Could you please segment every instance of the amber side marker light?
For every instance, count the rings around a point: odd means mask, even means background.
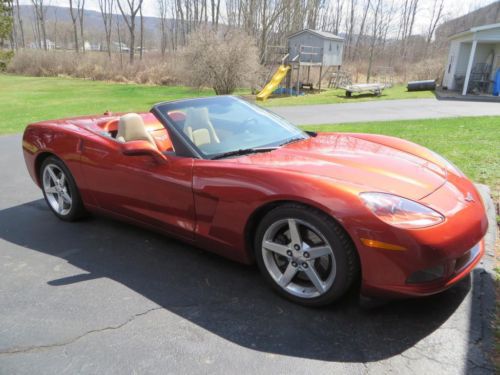
[[[361,242],[366,246],[376,248],[395,251],[405,251],[408,250],[404,247],[397,245],[375,240],[363,238],[361,238]]]

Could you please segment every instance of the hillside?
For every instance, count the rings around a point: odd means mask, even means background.
[[[57,24],[72,23],[69,8],[57,6],[47,6],[46,21],[50,24],[59,23]],[[86,10],[84,12],[84,24],[86,30],[91,30],[98,33],[104,32],[104,27],[100,11]],[[24,24],[29,25],[34,21],[34,10],[32,5],[20,5],[20,13],[23,20]],[[144,17],[144,26],[146,31],[153,32],[160,27],[160,19],[156,17]],[[115,14],[115,19],[121,19],[121,14]],[[172,20],[168,20],[168,22],[173,22]]]

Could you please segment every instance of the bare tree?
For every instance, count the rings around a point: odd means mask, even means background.
[[[74,47],[76,52],[79,53],[79,48],[78,31],[77,22],[78,18],[78,14],[77,10],[75,13],[75,10],[73,6],[73,0],[69,0],[69,5],[70,14],[72,21],[74,36]]]
[[[354,28],[355,22],[354,22],[356,11],[357,4],[357,0],[351,0],[350,3],[349,15],[348,22],[348,29],[346,37],[346,57],[349,58],[351,57],[352,49],[352,44]]]
[[[272,3],[264,0],[262,4],[261,17],[260,30],[261,28],[260,45],[260,60],[262,64],[265,59],[266,51],[268,43],[268,36],[270,28],[285,9],[285,4],[282,2],[277,2],[274,7],[267,8],[270,5],[272,5]]]
[[[85,4],[85,0],[77,0],[77,10],[79,23],[80,31],[80,35],[82,47],[82,52],[85,52],[85,48],[84,27],[84,20]]]
[[[123,43],[122,40],[120,24],[121,23],[119,19],[118,19],[116,23],[117,25],[118,47],[119,49],[120,63],[120,68],[123,69],[123,61],[122,44]]]
[[[211,0],[211,11],[212,23],[215,27],[216,28],[218,27],[220,14],[220,0]]]
[[[373,18],[372,31],[370,48],[369,53],[369,57],[367,75],[367,82],[371,81],[370,80],[372,69],[375,45],[377,40],[377,35],[379,30],[380,24],[380,15],[379,15],[381,8],[382,4],[382,0],[377,0],[376,6],[374,7],[373,14]]]
[[[160,27],[161,35],[160,44],[160,48],[162,56],[165,56],[165,54],[167,47],[167,25],[168,9],[169,3],[168,5],[168,0],[157,0],[158,10],[160,18]]]
[[[17,22],[19,27],[19,31],[21,39],[21,44],[22,48],[25,48],[25,39],[23,23],[22,18],[20,12],[19,0],[16,0],[16,8]]]
[[[340,30],[340,26],[342,22],[342,21],[344,2],[343,0],[336,0],[335,11],[335,15],[333,29],[334,34],[338,34]]]
[[[371,4],[371,0],[367,0],[366,5],[364,8],[362,19],[355,46],[354,51],[353,60],[356,60],[359,55],[359,51],[362,39],[363,39],[364,34],[364,30],[369,9]]]
[[[432,13],[427,31],[426,42],[428,47],[431,41],[437,26],[442,19],[444,7],[444,0],[434,0],[432,9]]]
[[[44,5],[44,0],[31,0],[33,7],[35,15],[36,28],[39,40],[39,46],[44,48],[46,51],[48,48],[47,44],[46,21],[46,16],[47,8],[45,4]]]
[[[401,51],[401,55],[404,61],[406,58],[409,37],[413,34],[413,28],[418,8],[419,0],[404,0],[401,13],[401,19],[400,26],[398,34],[400,35],[402,43]]]
[[[98,3],[104,26],[106,43],[107,48],[108,56],[111,60],[111,44],[112,26],[113,16],[114,0],[98,0]]]
[[[130,42],[129,46],[130,50],[129,55],[129,62],[134,63],[135,42],[136,22],[136,18],[137,14],[142,7],[143,0],[126,0],[128,6],[127,13],[123,8],[121,4],[124,0],[117,0],[117,4],[125,22],[129,30],[129,34]]]
[[[182,6],[182,0],[175,0],[175,5],[176,25],[178,29],[179,27],[181,31],[182,43],[184,43],[186,39],[185,26],[185,21],[184,12]],[[178,22],[176,21],[180,18],[180,27]]]
[[[199,87],[206,86],[212,87],[217,95],[229,94],[242,85],[251,85],[255,79],[259,67],[258,60],[258,51],[254,42],[254,38],[241,31],[234,29],[218,33],[215,29],[201,28],[189,35],[188,43],[183,52],[183,60],[192,84]]]
[[[142,7],[143,6],[139,7],[140,21],[140,59],[141,61],[143,56],[144,40],[144,23],[143,16]]]

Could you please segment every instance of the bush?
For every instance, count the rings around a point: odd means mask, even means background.
[[[14,56],[14,52],[12,51],[6,51],[0,50],[0,71],[5,71],[7,67],[7,66]]]
[[[185,81],[179,76],[178,59],[175,55],[168,55],[164,57],[153,53],[146,55],[142,61],[138,60],[132,66],[128,62],[128,56],[123,55],[121,59],[119,54],[113,54],[111,60],[105,52],[89,52],[77,54],[72,51],[47,51],[26,49],[18,51],[14,57],[7,66],[7,71],[11,73],[35,76],[67,76],[95,80],[104,80],[120,82],[130,82],[161,85],[167,83],[171,85]]]
[[[212,87],[217,95],[231,94],[239,87],[246,87],[254,85],[260,66],[258,62],[258,50],[252,37],[241,31],[230,29],[219,31],[207,28],[203,28],[190,34],[187,45],[182,52],[184,72],[183,76],[188,77],[191,85],[199,87],[205,86]]]

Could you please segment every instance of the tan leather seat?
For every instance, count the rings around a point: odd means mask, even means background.
[[[186,111],[186,116],[184,128],[185,133],[196,146],[201,146],[205,144],[216,143],[221,143],[209,118],[209,117],[207,108],[191,108]]]
[[[141,116],[135,113],[130,113],[120,117],[118,125],[118,130],[116,138],[118,142],[125,142],[139,140],[149,141],[153,146],[157,147],[156,143],[151,135],[147,130],[145,126],[144,122]]]

